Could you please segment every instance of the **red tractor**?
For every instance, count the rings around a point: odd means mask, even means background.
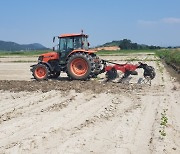
[[[38,60],[38,64],[30,66],[33,68],[31,70],[33,75],[35,79],[39,81],[43,80],[47,80],[49,78],[58,78],[60,74],[60,72],[66,72],[69,78],[79,80],[84,80],[97,76],[102,71],[102,67],[101,60],[97,57],[95,53],[97,51],[90,50],[88,49],[89,45],[89,43],[87,39],[88,35],[81,33],[77,34],[63,34],[59,36],[58,37],[59,41],[58,48],[57,52],[55,52],[53,47],[53,52],[46,53],[39,56]],[[55,38],[54,36],[53,41],[54,43]]]

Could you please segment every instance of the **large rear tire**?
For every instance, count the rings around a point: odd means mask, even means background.
[[[102,69],[102,67],[103,67],[100,59],[97,55],[93,54],[92,56],[94,63],[94,69],[92,77],[95,78],[101,73]]]
[[[34,67],[32,71],[34,78],[39,81],[46,80],[48,79],[49,71],[48,67],[46,65],[42,64],[38,64],[35,66]]]
[[[67,72],[68,76],[72,79],[79,80],[85,80],[89,79],[92,76],[93,68],[94,70],[93,65],[94,65],[92,59],[93,58],[89,55],[84,53],[77,53],[73,54],[68,60],[67,65]]]

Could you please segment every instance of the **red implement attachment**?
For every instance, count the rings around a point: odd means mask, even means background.
[[[105,66],[104,70],[106,73],[106,81],[112,80],[118,77],[117,71],[121,71],[123,74],[124,72],[124,74],[120,80],[120,82],[124,79],[125,79],[130,75],[138,75],[137,71],[136,70],[137,68],[141,68],[144,69],[144,74],[143,74],[145,78],[149,78],[151,81],[155,76],[155,71],[153,67],[151,66],[146,65],[148,64],[144,64],[140,62],[139,63],[134,65],[135,64],[127,64],[129,63],[124,64],[120,64],[107,61],[104,61]],[[107,65],[107,63],[114,64],[112,65]]]
[[[127,71],[135,71],[137,69],[138,65],[128,64],[113,64],[115,65],[110,65],[105,67],[105,70],[106,72],[112,70],[113,69],[121,71],[124,73]]]

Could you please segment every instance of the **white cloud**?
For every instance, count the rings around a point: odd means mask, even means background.
[[[164,18],[161,20],[163,23],[172,24],[180,24],[180,18],[175,18],[172,17],[168,18]]]
[[[138,24],[143,25],[150,26],[163,23],[166,24],[180,24],[180,18],[168,17],[167,18],[163,18],[159,20],[150,20],[152,21],[148,20],[150,21],[146,20],[138,20]]]

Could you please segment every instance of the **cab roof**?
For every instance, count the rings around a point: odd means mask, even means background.
[[[79,34],[77,33],[78,34],[72,33],[74,34],[62,34],[58,37],[60,38],[71,37],[84,36],[88,37],[88,35],[80,33]]]

